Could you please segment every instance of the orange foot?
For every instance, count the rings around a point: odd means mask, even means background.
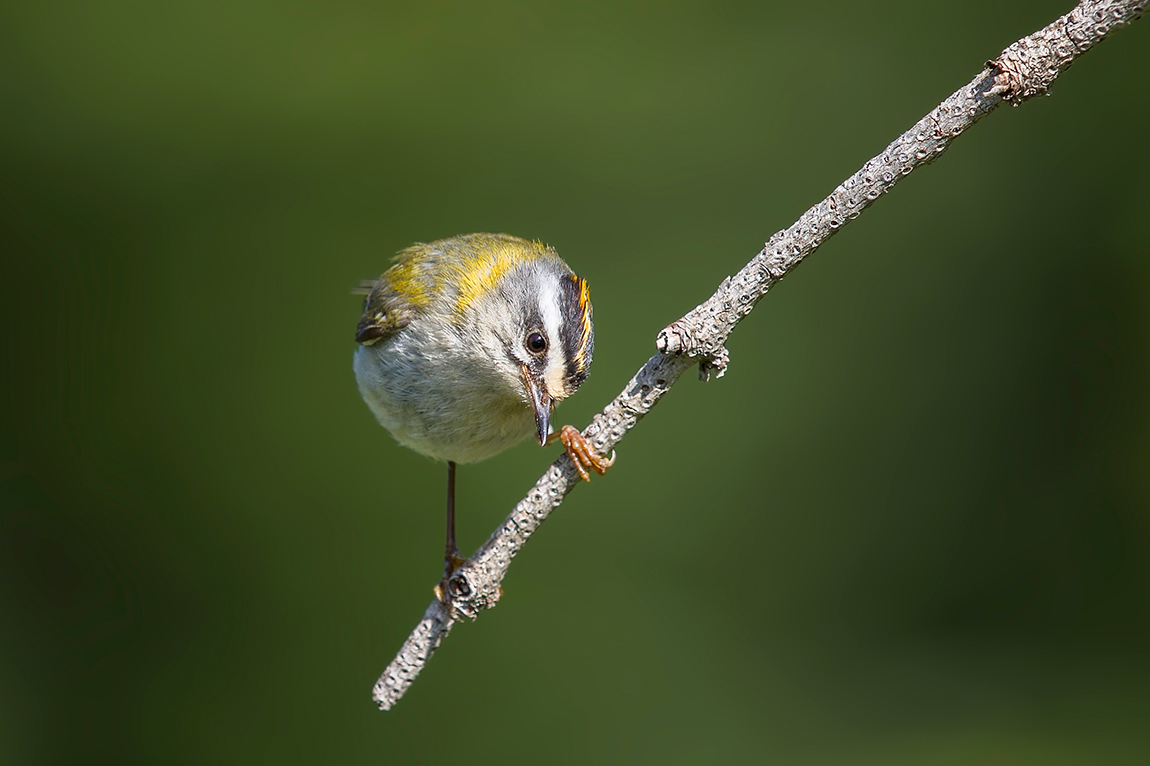
[[[590,481],[590,476],[587,469],[592,469],[600,475],[604,475],[607,469],[614,464],[615,460],[614,452],[609,459],[601,457],[594,452],[586,438],[574,427],[570,425],[565,425],[556,433],[551,434],[547,441],[550,443],[557,439],[562,442],[570,459],[584,481]]]

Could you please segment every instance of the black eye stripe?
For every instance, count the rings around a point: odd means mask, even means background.
[[[563,345],[566,362],[566,380],[568,388],[573,391],[586,379],[591,361],[594,341],[590,302],[587,298],[585,281],[572,273],[565,279],[561,280],[560,306],[563,316],[559,342]]]

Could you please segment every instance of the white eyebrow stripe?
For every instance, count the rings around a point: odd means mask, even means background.
[[[560,332],[563,325],[563,316],[559,306],[560,295],[557,275],[548,274],[541,280],[539,296],[539,308],[548,340],[547,358],[544,378],[548,393],[556,400],[563,398],[564,392],[564,381],[566,365],[564,346]]]
[[[558,341],[561,328],[563,321],[559,306],[559,299],[558,286],[551,274],[541,280],[539,296],[539,309],[549,341],[553,344]]]

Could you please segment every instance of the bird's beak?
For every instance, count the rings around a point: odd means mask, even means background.
[[[527,395],[534,412],[540,444],[546,446],[550,428],[550,419],[552,404],[552,398],[534,377],[526,365],[521,365],[522,377]]]

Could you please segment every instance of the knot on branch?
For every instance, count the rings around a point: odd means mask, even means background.
[[[1046,94],[1051,84],[1079,55],[1092,47],[1116,29],[1140,17],[1144,10],[1145,2],[1130,3],[1108,0],[1100,3],[1081,3],[1070,12],[1038,32],[1016,42],[1004,50],[998,58],[988,61],[987,65],[996,70],[992,87],[984,93],[983,97],[998,96],[1016,106],[1035,96]]]
[[[717,350],[711,355],[700,360],[699,365],[699,379],[705,383],[712,378],[721,378],[726,372],[729,362],[729,353],[725,346],[719,346]]]
[[[995,59],[988,61],[986,65],[995,70],[993,85],[983,96],[998,96],[1016,106],[1035,96],[1046,94],[1051,84],[1081,51],[1068,32],[1069,13],[1037,33],[1017,41],[1008,47]]]
[[[734,278],[727,277],[710,298],[683,317],[669,325],[658,334],[656,348],[664,355],[686,357],[699,362],[700,379],[704,381],[724,376],[729,363],[729,354],[724,341],[735,326],[753,307],[769,282],[769,267],[759,264],[759,259],[755,259]]]
[[[713,333],[700,332],[700,328],[692,324],[686,317],[663,329],[658,335],[656,343],[657,349],[662,353],[669,356],[684,356],[698,360],[700,380],[707,381],[712,377],[719,378],[725,374],[729,361],[729,352],[721,341],[713,340]]]
[[[1012,50],[1017,44],[1005,51],[997,59],[986,61],[987,66],[995,70],[991,87],[983,93],[983,97],[999,96],[1016,107],[1026,100],[1039,95],[1047,95],[1049,86],[1058,74],[1057,67],[1043,66],[1041,72],[1033,68],[1035,62],[1028,52]]]
[[[467,561],[452,573],[444,585],[436,586],[436,595],[454,617],[463,616],[474,621],[481,610],[494,607],[503,592],[497,581],[479,569],[474,561]]]

